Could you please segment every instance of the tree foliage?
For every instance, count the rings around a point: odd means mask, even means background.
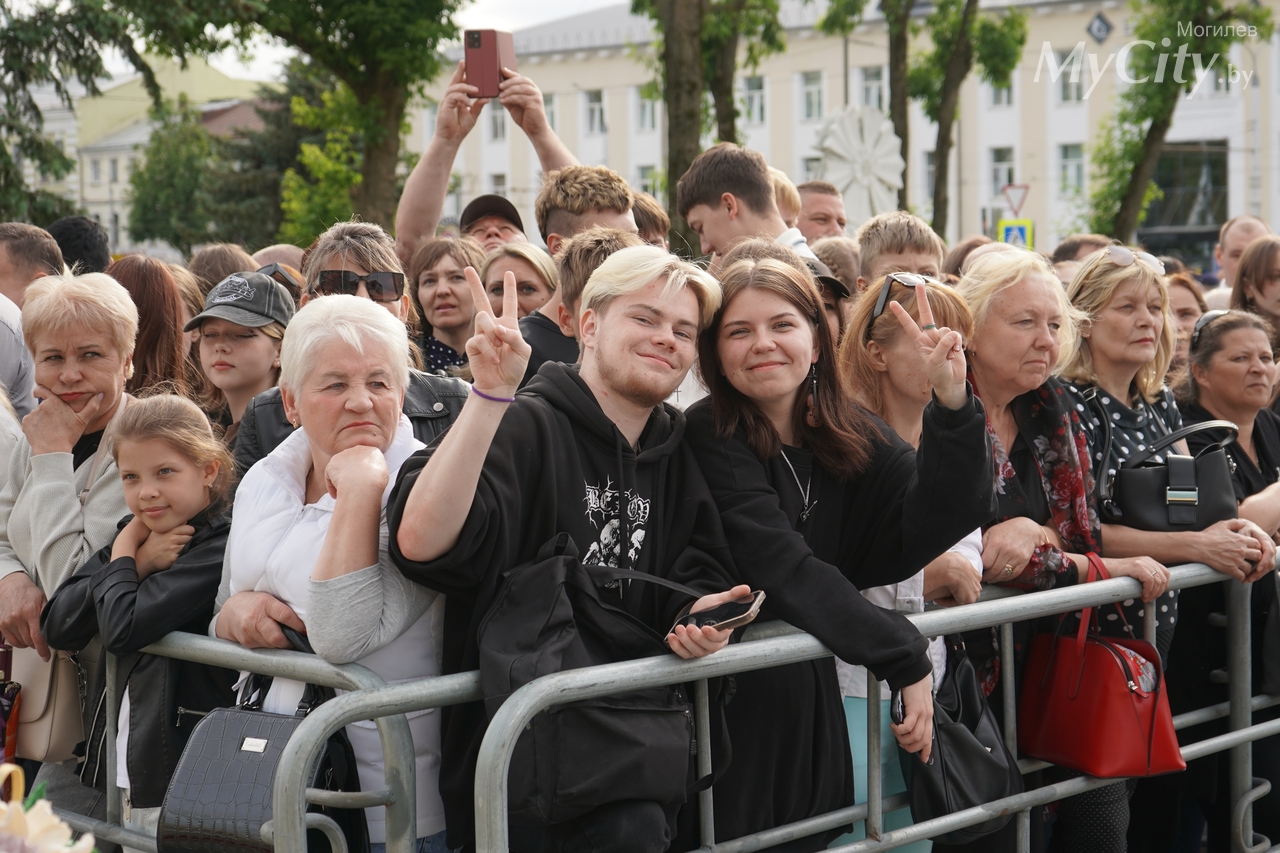
[[[153,130],[141,164],[129,177],[131,206],[128,227],[131,239],[137,241],[152,239],[165,241],[187,256],[192,246],[209,240],[208,218],[199,201],[202,178],[213,152],[213,139],[201,123],[201,114],[180,97],[177,104],[161,106],[152,110]]]
[[[1260,39],[1269,40],[1273,29],[1270,9],[1247,1],[1229,6],[1218,0],[1131,0],[1135,42],[1146,42],[1150,47],[1131,50],[1127,74],[1134,81],[1118,94],[1116,112],[1104,124],[1097,144],[1090,149],[1091,173],[1088,230],[1132,241],[1150,203],[1160,194],[1153,179],[1178,102],[1198,85],[1213,85],[1209,80],[1197,81],[1194,57],[1213,74],[1223,71],[1231,45],[1243,40],[1235,27],[1255,27]]]
[[[353,213],[352,192],[362,181],[356,126],[359,106],[350,90],[340,85],[336,89],[322,93],[320,106],[313,106],[297,95],[292,102],[294,121],[300,128],[324,132],[324,143],[303,142],[298,155],[299,167],[286,169],[281,180],[281,224],[277,238],[281,241],[305,246],[335,222],[349,219]]]
[[[934,154],[935,174],[932,229],[945,239],[948,216],[950,154],[961,86],[976,63],[984,81],[999,87],[1009,86],[1011,74],[1020,61],[1027,34],[1026,13],[1011,7],[999,13],[979,12],[978,0],[938,0],[924,22],[933,46],[914,58],[908,71],[908,90],[911,97],[921,101],[923,112],[938,126]]]
[[[721,0],[709,3],[703,23],[702,36],[703,75],[713,100],[717,138],[723,142],[739,142],[737,123],[739,114],[735,83],[740,49],[745,42],[745,53],[741,67],[754,71],[764,57],[784,51],[786,47],[785,32],[779,20],[779,0]]]

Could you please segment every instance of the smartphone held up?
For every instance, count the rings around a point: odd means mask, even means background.
[[[518,68],[512,33],[495,30],[465,30],[464,35],[464,54],[467,82],[479,89],[477,98],[497,98],[499,94],[499,85],[504,78],[503,67],[513,72]]]

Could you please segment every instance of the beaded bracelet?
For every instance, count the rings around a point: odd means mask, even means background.
[[[513,403],[515,399],[514,397],[502,397],[494,396],[484,393],[474,386],[472,386],[472,390],[475,394],[484,399],[495,402],[504,403]]]

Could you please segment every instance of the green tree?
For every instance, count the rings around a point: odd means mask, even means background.
[[[933,230],[945,240],[948,221],[949,156],[953,143],[953,129],[958,110],[960,88],[976,61],[983,80],[995,86],[1008,86],[1010,75],[1020,61],[1027,34],[1026,14],[1012,7],[1000,13],[979,13],[977,0],[939,0],[925,20],[933,47],[917,57],[908,71],[908,86],[910,97],[921,100],[924,113],[938,125],[934,153]]]
[[[779,0],[720,0],[708,4],[702,32],[702,50],[705,80],[713,100],[717,138],[724,142],[739,142],[737,129],[738,107],[735,88],[739,49],[745,41],[746,49],[742,67],[755,71],[762,59],[785,50],[785,32],[779,20]]]
[[[263,87],[259,90],[257,111],[264,128],[231,138],[214,140],[214,156],[202,176],[199,202],[210,220],[208,241],[239,243],[254,251],[275,241],[281,226],[281,180],[286,171],[304,169],[299,156],[305,142],[319,147],[325,144],[325,130],[301,126],[294,120],[293,99],[300,98],[311,107],[322,107],[322,93],[334,90],[338,84],[333,75],[302,58],[293,58],[285,65],[283,87]]]
[[[60,180],[74,168],[74,162],[44,131],[43,113],[35,93],[50,88],[60,104],[74,108],[73,85],[78,83],[88,95],[100,94],[98,82],[109,77],[102,60],[103,53],[114,47],[142,74],[150,94],[158,100],[159,92],[150,69],[139,54],[125,21],[99,5],[46,5],[0,0],[0,221],[32,221],[43,225],[74,210],[74,205],[56,194],[27,186],[24,176],[25,164],[31,164],[38,175]]]
[[[291,105],[294,121],[300,128],[324,132],[324,144],[306,142],[301,144],[298,156],[299,168],[287,168],[281,180],[281,224],[277,239],[306,246],[319,234],[338,221],[349,219],[353,212],[352,198],[362,181],[360,141],[356,128],[359,107],[352,92],[340,83],[336,89],[321,93],[321,106],[313,106],[300,96],[294,98]]]
[[[889,77],[889,117],[900,142],[900,153],[904,162],[903,183],[898,193],[899,209],[907,210],[907,182],[910,162],[908,104],[909,99],[908,72],[909,65],[908,52],[912,31],[911,18],[916,0],[880,0],[880,7],[888,29]],[[847,36],[862,22],[867,0],[832,0],[817,27],[824,33]]]
[[[129,33],[143,38],[157,50],[182,57],[189,53],[202,54],[245,42],[256,33],[264,32],[283,41],[346,84],[359,106],[357,128],[364,136],[364,154],[359,165],[362,181],[352,187],[353,206],[366,219],[391,228],[396,206],[396,178],[407,104],[440,69],[439,43],[458,34],[451,16],[462,0],[329,0],[323,3],[292,0],[70,0],[76,10],[102,3],[109,13],[125,22]]]
[[[1149,205],[1159,193],[1153,179],[1179,100],[1198,85],[1212,85],[1210,76],[1223,71],[1231,44],[1245,40],[1236,29],[1254,27],[1260,39],[1269,40],[1273,29],[1270,8],[1248,2],[1230,6],[1218,0],[1130,0],[1134,16],[1133,40],[1150,46],[1130,51],[1128,76],[1136,82],[1119,92],[1115,114],[1104,123],[1098,144],[1089,152],[1092,161],[1088,229],[1131,243]],[[1205,69],[1204,79],[1196,79],[1199,68]]]
[[[201,114],[181,98],[176,105],[153,108],[152,119],[156,123],[145,151],[142,163],[129,177],[131,206],[128,227],[131,239],[138,241],[153,239],[166,241],[187,256],[193,244],[209,241],[208,215],[198,202],[201,179],[213,154],[213,140],[201,122]]]

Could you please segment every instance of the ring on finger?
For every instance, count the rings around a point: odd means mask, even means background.
[[[932,330],[936,330],[937,328],[936,323],[931,323],[925,326],[921,329],[925,331]]]
[[[1013,567],[1012,563],[1007,563],[1003,568],[1001,576],[1010,576],[1013,572]]]

